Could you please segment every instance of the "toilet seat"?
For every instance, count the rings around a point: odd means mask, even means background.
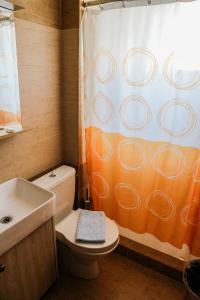
[[[115,222],[112,220],[106,217],[105,220],[105,233],[106,239],[104,243],[79,243],[75,241],[77,224],[79,216],[80,210],[80,209],[77,210],[72,212],[58,223],[57,223],[55,227],[56,231],[56,235],[59,240],[64,243],[67,243],[71,249],[75,250],[75,251],[83,253],[87,253],[91,255],[96,255],[107,254],[105,253],[110,252],[118,245],[119,239],[119,231],[117,226]]]

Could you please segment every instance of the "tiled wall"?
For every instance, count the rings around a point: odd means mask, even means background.
[[[77,171],[77,181],[76,196],[80,198],[81,191],[87,184],[86,168],[80,162],[79,116],[79,49],[80,5],[79,0],[73,0],[69,1],[63,0],[34,0],[30,1],[24,0],[12,0],[10,1],[25,8],[16,12],[16,30],[19,72],[21,104],[22,120],[24,127],[32,128],[31,130],[15,137],[0,142],[0,182],[18,176],[29,178],[39,174],[44,171],[61,163],[64,163],[76,167]]]
[[[78,118],[79,112],[79,0],[75,0],[69,1],[62,0],[61,4],[62,8],[62,15],[61,13],[62,21],[62,54],[61,58],[62,64],[62,84],[63,82],[62,91],[63,115],[64,139],[64,157],[65,163],[78,167],[79,163],[79,116]]]
[[[61,89],[60,72],[61,33],[59,29],[60,25],[60,0],[34,0],[30,1],[18,0],[14,3],[24,6],[24,9],[16,13],[16,31],[19,71],[21,106],[22,118],[23,126],[31,128],[31,130],[15,137],[0,142],[0,183],[13,177],[20,176],[25,178],[29,178],[62,162],[63,158],[63,143],[61,119],[61,100],[60,93]]]
[[[62,82],[62,103],[64,138],[64,157],[65,163],[77,167],[79,164],[79,28],[73,28],[71,29],[63,29],[62,32]]]
[[[79,90],[80,86],[79,79],[79,43],[80,21],[80,0],[74,0],[68,1],[62,0],[61,4],[62,8],[62,57],[62,80],[63,86],[62,91],[63,113],[64,142],[64,159],[65,163],[76,167],[77,171],[76,199],[80,201],[81,198],[85,196],[85,188],[87,185],[86,166],[81,163],[81,145],[79,127],[79,114],[80,106],[79,96],[80,98]]]

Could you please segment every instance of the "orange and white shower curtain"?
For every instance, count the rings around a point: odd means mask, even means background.
[[[122,235],[179,258],[187,259],[189,255],[200,257],[200,54],[200,0],[189,3],[172,3],[168,4],[109,9],[87,8],[83,20],[84,96],[86,147],[86,152],[88,175],[95,209],[105,211],[107,215],[118,223]]]
[[[21,129],[20,101],[19,92],[18,74],[17,61],[16,44],[15,31],[15,24],[12,18],[12,14],[4,12],[3,14],[0,14],[0,128],[6,128],[15,130]]]

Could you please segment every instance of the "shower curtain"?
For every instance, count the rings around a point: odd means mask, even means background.
[[[111,9],[87,8],[83,18],[83,66],[86,155],[88,175],[95,210],[104,210],[107,216],[115,220],[118,224],[122,235],[179,258],[186,259],[190,256],[200,257],[200,209],[199,205],[200,187],[200,75],[200,21],[199,17],[200,1],[188,3],[179,3]]]
[[[14,129],[18,130],[21,129],[20,99],[19,94],[18,72],[17,63],[16,43],[15,34],[15,22],[11,19],[13,15],[9,13],[0,14],[0,127],[3,128]]]

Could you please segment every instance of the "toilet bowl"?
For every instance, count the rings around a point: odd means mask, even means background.
[[[80,210],[78,209],[77,211],[73,211],[56,225],[56,235],[59,241],[66,245],[66,248],[63,254],[60,255],[63,257],[68,256],[67,271],[79,277],[87,279],[91,279],[97,277],[99,273],[98,260],[115,249],[118,244],[119,240],[119,233],[118,229],[116,225],[113,221],[106,217],[105,232],[106,239],[105,243],[77,243],[75,240],[77,223],[78,221]]]
[[[79,217],[80,209],[73,211],[73,207],[75,191],[75,169],[68,166],[61,166],[53,171],[37,179],[33,183],[42,187],[55,193],[56,197],[55,206],[55,215],[54,215],[56,235],[58,243],[58,259],[60,268],[64,271],[66,271],[76,276],[86,279],[91,279],[97,277],[99,273],[98,262],[100,258],[113,251],[117,246],[119,242],[119,233],[118,228],[115,222],[107,217],[105,219],[105,243],[84,243],[76,242],[75,238],[76,236],[76,230]]]

